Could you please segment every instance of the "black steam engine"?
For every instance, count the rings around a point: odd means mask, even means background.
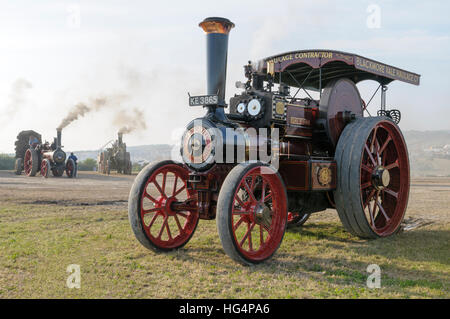
[[[181,143],[182,164],[169,160],[149,165],[143,169],[136,179],[129,195],[129,219],[137,239],[147,248],[160,251],[176,249],[186,244],[194,233],[199,219],[216,219],[218,231],[225,252],[236,261],[246,264],[258,263],[270,258],[281,244],[287,225],[302,225],[310,214],[335,207],[345,228],[354,235],[364,238],[386,237],[398,231],[406,210],[409,191],[409,161],[405,142],[397,124],[400,118],[399,110],[386,110],[386,97],[387,85],[394,80],[419,85],[420,76],[358,55],[328,50],[310,50],[290,52],[270,57],[245,66],[246,83],[236,83],[243,91],[229,100],[230,113],[226,114],[225,90],[228,35],[234,24],[223,18],[208,18],[199,24],[207,34],[207,96],[189,96],[189,105],[203,105],[207,110],[206,115],[188,124]],[[369,103],[362,100],[356,84],[364,79],[377,81],[381,90],[381,108],[377,117],[363,117]]]
[[[19,134],[16,144],[16,174],[20,175],[23,170],[27,176],[35,176],[39,171],[42,177],[47,178],[50,172],[56,177],[62,176],[66,172],[67,177],[71,178],[76,177],[77,169],[77,162],[72,158],[67,158],[66,153],[62,150],[61,139],[62,132],[61,129],[57,129],[57,135],[51,145],[49,142],[42,143],[40,139],[40,135],[35,134],[31,131],[24,131]],[[18,149],[23,149],[18,156]],[[17,148],[19,144],[21,147]]]

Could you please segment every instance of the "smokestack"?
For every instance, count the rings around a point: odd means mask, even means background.
[[[62,129],[59,129],[58,127],[57,132],[57,148],[61,148],[62,147],[61,142]]]
[[[119,145],[122,144],[122,140],[123,134],[122,132],[118,132],[118,137]]]
[[[199,25],[206,33],[207,41],[207,94],[217,94],[219,98],[218,106],[208,106],[208,114],[213,113],[218,119],[223,121],[226,120],[223,107],[226,105],[225,100],[226,71],[227,67],[228,35],[230,31],[234,26],[232,22],[225,18],[215,17],[210,17],[202,21]]]

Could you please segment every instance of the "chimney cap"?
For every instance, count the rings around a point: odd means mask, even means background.
[[[207,34],[212,33],[217,33],[228,34],[229,32],[235,25],[228,19],[220,17],[208,17],[210,18],[205,18],[199,25]]]

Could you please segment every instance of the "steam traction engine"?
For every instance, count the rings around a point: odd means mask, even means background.
[[[244,91],[230,99],[230,113],[224,114],[228,32],[235,26],[229,20],[221,18],[209,18],[200,23],[207,36],[207,96],[189,97],[190,105],[204,105],[208,110],[206,115],[189,123],[182,139],[181,152],[184,164],[169,160],[149,165],[142,170],[136,179],[129,195],[129,220],[137,239],[147,248],[158,251],[166,251],[179,248],[186,244],[194,233],[199,219],[216,219],[219,236],[225,252],[233,259],[244,264],[259,263],[271,257],[281,244],[287,225],[303,224],[309,214],[335,207],[344,226],[351,233],[362,238],[386,237],[398,231],[406,210],[409,191],[409,161],[405,141],[397,124],[400,119],[400,111],[386,109],[386,85],[395,80],[418,85],[421,76],[353,54],[334,51],[296,51],[270,57],[245,67],[246,83],[236,83]],[[364,80],[377,80],[381,89],[381,108],[376,117],[364,117],[367,105],[362,99],[355,84]],[[302,89],[307,95],[302,98],[296,97]],[[315,91],[319,99],[311,97],[310,91]]]
[[[27,176],[35,176],[39,171],[42,177],[47,178],[50,172],[56,177],[62,176],[66,172],[67,177],[71,178],[76,177],[77,169],[77,163],[69,157],[66,162],[66,153],[62,150],[61,141],[61,130],[57,129],[57,136],[51,145],[48,142],[42,143],[40,135],[33,131],[24,131],[19,134],[16,143],[16,174],[20,175],[23,170]],[[36,137],[36,142],[30,145],[28,143],[30,136]]]
[[[131,175],[132,171],[132,164],[131,160],[130,153],[126,151],[126,145],[123,141],[123,133],[119,132],[118,135],[118,139],[113,143],[111,147],[104,150],[99,154],[97,159],[98,167],[98,172],[105,174],[110,174],[111,169],[115,169],[120,175],[121,173]]]

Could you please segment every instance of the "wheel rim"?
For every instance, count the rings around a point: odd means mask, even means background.
[[[48,168],[47,161],[45,160],[43,160],[41,164],[41,174],[43,177],[47,177],[48,175]]]
[[[360,187],[361,191],[361,200],[366,218],[372,230],[379,236],[387,236],[391,234],[396,230],[403,219],[408,199],[409,191],[409,167],[408,156],[405,142],[397,126],[388,121],[381,121],[372,130],[368,137],[364,146],[363,155],[361,161],[360,175],[361,181]]]
[[[261,167],[256,167],[248,172],[241,180],[235,192],[232,205],[231,223],[234,242],[237,248],[245,258],[255,261],[267,259],[276,251],[282,240],[286,226],[287,216],[286,201],[286,197],[283,185],[277,175],[273,173],[269,174],[261,174]]]
[[[196,212],[184,211],[174,211],[171,207],[172,202],[183,201],[193,197],[192,192],[187,187],[188,172],[183,168],[174,164],[169,164],[155,170],[150,176],[147,181],[141,197],[140,208],[141,223],[149,239],[157,246],[164,249],[170,249],[179,247],[188,241],[195,230],[198,220],[198,215]]]
[[[32,155],[30,150],[27,150],[24,157],[24,170],[26,175],[29,175],[31,173],[32,169]]]

